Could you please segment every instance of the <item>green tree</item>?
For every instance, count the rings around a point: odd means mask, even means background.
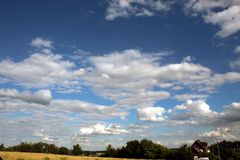
[[[106,151],[105,156],[110,157],[115,157],[117,153],[117,151],[113,148],[111,144],[109,144],[106,149]]]
[[[0,147],[0,151],[4,151],[5,149],[5,148],[4,144],[1,144]]]
[[[157,150],[156,146],[152,141],[145,139],[144,139],[140,142],[142,153],[144,158],[149,158],[153,159],[156,158],[156,154]]]
[[[69,149],[65,147],[61,147],[59,148],[58,149],[58,154],[67,155],[69,154]]]
[[[173,159],[180,160],[192,160],[194,156],[194,154],[191,150],[190,147],[189,147],[185,144],[186,145],[182,145],[177,151],[174,152],[173,158],[174,157]]]
[[[128,157],[133,158],[139,158],[143,157],[142,152],[141,146],[138,140],[135,140],[127,142],[126,150],[127,154]]]
[[[73,145],[73,148],[71,152],[73,155],[81,155],[82,154],[82,150],[79,144],[75,144],[77,145]]]

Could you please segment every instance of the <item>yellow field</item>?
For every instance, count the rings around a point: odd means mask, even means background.
[[[108,158],[94,157],[76,156],[71,156],[59,155],[51,154],[37,153],[33,153],[15,152],[0,152],[0,157],[4,159],[2,160],[126,160],[128,159],[114,158]]]

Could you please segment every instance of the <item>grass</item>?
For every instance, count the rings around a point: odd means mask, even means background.
[[[95,157],[77,156],[58,155],[54,154],[36,153],[31,153],[19,152],[0,152],[0,157],[4,159],[2,160],[127,160],[129,159],[113,158],[107,158]]]

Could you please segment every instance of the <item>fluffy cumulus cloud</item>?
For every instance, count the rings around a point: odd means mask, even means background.
[[[33,47],[42,48],[52,48],[53,46],[52,47],[53,42],[49,40],[44,39],[37,37],[39,38],[37,38],[33,40],[32,40],[31,44]]]
[[[18,84],[30,87],[48,87],[52,85],[61,85],[70,86],[77,82],[75,81],[84,74],[84,69],[74,69],[75,65],[74,63],[67,60],[64,60],[62,56],[57,54],[49,53],[34,53],[27,58],[22,61],[16,62],[8,59],[0,61],[0,75]],[[44,46],[48,44],[47,42],[38,42],[36,45]]]
[[[226,83],[236,82],[240,80],[240,74],[237,72],[230,72],[223,74],[213,73],[210,69],[199,64],[195,64],[191,62],[185,60],[179,63],[169,64],[161,64],[161,59],[163,58],[160,53],[150,54],[143,53],[138,50],[127,50],[120,52],[115,52],[101,56],[94,56],[90,57],[90,61],[93,66],[89,69],[89,73],[85,76],[85,80],[97,91],[101,90],[101,94],[114,99],[123,98],[130,94],[135,95],[141,92],[146,92],[141,95],[154,95],[147,93],[147,89],[148,90],[157,87],[164,89],[173,89],[176,87],[182,87],[200,91],[210,92],[214,90],[219,86]],[[168,97],[166,93],[164,97]]]
[[[52,98],[52,95],[50,90],[40,90],[36,92],[33,93],[28,91],[21,92],[21,93],[19,92],[15,89],[0,89],[0,97],[3,98],[19,99],[27,102],[41,104],[45,105],[50,103]]]
[[[32,46],[32,48],[34,51],[43,53],[48,54],[52,53],[53,48],[54,50],[53,42],[51,40],[45,39],[39,37],[34,39],[33,39],[30,45]]]
[[[153,0],[110,0],[109,3],[109,5],[106,12],[106,19],[109,20],[113,20],[119,17],[142,16],[152,16],[156,14],[158,12],[164,12],[170,10],[170,7],[173,1]]]
[[[215,120],[218,116],[218,113],[211,110],[210,106],[205,102],[200,100],[192,101],[193,100],[188,100],[187,102],[181,105],[178,105],[173,108],[172,113],[171,121],[177,124],[199,124],[210,123],[210,122]]]
[[[199,137],[206,140],[210,142],[219,141],[225,140],[232,141],[236,140],[240,137],[237,138],[232,131],[233,131],[233,129],[228,127],[223,127],[221,128],[216,128],[216,129],[211,131],[205,132],[199,135]]]
[[[173,125],[173,126],[178,125],[190,125],[195,126],[202,125],[217,126],[222,126],[220,125],[224,124],[227,126],[231,126],[233,124],[237,124],[240,120],[239,116],[240,112],[240,103],[238,102],[234,102],[224,107],[224,110],[221,112],[213,111],[211,107],[206,102],[202,100],[198,100],[192,101],[193,100],[189,100],[181,105],[177,105],[171,109],[167,110],[166,112],[164,108],[158,107],[150,107],[138,109],[138,118],[143,121],[150,121],[154,122],[161,121],[162,124]],[[240,134],[239,130],[235,130],[236,134]]]
[[[200,0],[202,1],[196,0],[188,0],[185,5],[186,6],[186,10],[192,14],[199,15],[201,15],[206,23],[208,23],[219,26],[220,30],[217,34],[217,36],[224,38],[239,32],[240,30],[240,2],[236,0]]]
[[[165,114],[165,109],[161,107],[148,107],[144,108],[141,108],[137,110],[138,114],[138,118],[143,121],[164,121],[165,119],[164,112]]]
[[[113,134],[112,135],[128,133],[128,131],[122,128],[120,125],[116,124],[111,124],[107,125],[101,124],[96,124],[94,125],[89,127],[83,128],[80,129],[79,134],[81,136],[88,136],[98,134],[104,134],[102,135],[106,134],[109,135]]]

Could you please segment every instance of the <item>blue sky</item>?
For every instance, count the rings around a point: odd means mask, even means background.
[[[75,143],[79,143],[84,149],[93,150],[104,149],[108,142],[117,147],[125,144],[127,140],[148,138],[170,147],[176,147],[185,143],[189,143],[198,138],[211,143],[221,140],[234,140],[239,139],[240,117],[239,86],[240,76],[240,31],[240,2],[236,0],[204,0],[200,1],[192,0],[181,1],[171,0],[105,0],[71,1],[61,0],[23,1],[10,0],[1,2],[0,9],[0,122],[0,142],[10,146],[23,141],[41,141],[69,147]]]

